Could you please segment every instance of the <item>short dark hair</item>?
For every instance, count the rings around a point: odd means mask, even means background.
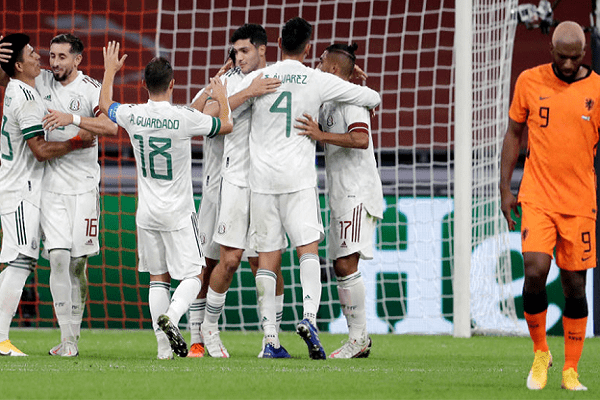
[[[341,68],[343,73],[347,75],[351,75],[354,69],[356,59],[355,52],[359,46],[355,43],[351,45],[340,44],[336,43],[329,46],[325,49],[328,53],[328,57],[329,56],[335,57],[337,63]]]
[[[282,30],[281,37],[282,51],[287,54],[296,55],[301,54],[311,37],[313,29],[312,25],[302,18],[298,17],[294,17],[286,22]]]
[[[83,50],[84,50],[84,46],[81,40],[77,37],[69,33],[64,34],[60,34],[56,36],[51,40],[50,45],[55,44],[68,43],[71,47],[70,54],[82,54]]]
[[[12,50],[14,52],[10,55],[10,59],[6,62],[0,63],[0,66],[5,72],[9,77],[14,77],[16,72],[14,67],[16,62],[24,62],[24,55],[23,51],[25,47],[29,44],[30,40],[29,36],[21,33],[17,33],[15,34],[11,34],[6,36],[0,40],[0,43],[11,43],[11,45],[7,48]]]
[[[263,45],[267,45],[268,41],[266,30],[261,25],[255,24],[245,24],[240,27],[236,29],[231,37],[230,42],[234,43],[239,40],[249,39],[252,44],[256,47]]]
[[[168,88],[174,74],[173,69],[169,61],[164,57],[155,57],[146,65],[144,73],[144,79],[148,90],[152,93],[157,94],[165,92]]]

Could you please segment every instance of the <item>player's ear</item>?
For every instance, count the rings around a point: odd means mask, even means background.
[[[74,63],[75,61],[75,67],[78,67],[82,60],[82,54],[78,54],[75,58]]]
[[[308,57],[309,53],[310,53],[311,45],[312,44],[308,43],[307,44],[305,47],[305,48],[304,52],[307,57]]]
[[[258,48],[258,53],[260,57],[261,57],[265,56],[266,52],[266,45],[259,45]]]
[[[278,46],[281,50],[282,46],[282,40],[280,36],[278,39]]]
[[[169,84],[169,90],[173,90],[174,86],[174,84],[175,80],[173,79],[172,79]]]

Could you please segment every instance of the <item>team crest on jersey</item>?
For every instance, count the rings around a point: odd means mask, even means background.
[[[81,102],[79,98],[73,98],[70,103],[69,106],[69,110],[75,112],[79,111],[81,108]]]
[[[586,98],[585,102],[585,106],[588,111],[591,111],[594,106],[594,100],[590,98]]]
[[[333,118],[333,115],[331,114],[329,114],[327,118],[327,119],[326,123],[328,127],[329,127],[333,126],[335,122]]]
[[[10,106],[12,99],[11,97],[7,96],[5,96],[4,101],[4,105],[8,106],[6,107]]]
[[[524,242],[527,238],[529,233],[529,229],[528,228],[524,228],[526,229],[523,229],[522,235],[522,239]]]

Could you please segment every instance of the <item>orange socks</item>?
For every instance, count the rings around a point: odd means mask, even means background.
[[[545,311],[535,314],[529,314],[525,312],[525,317],[534,346],[534,353],[539,350],[545,352],[549,351],[549,350],[546,338],[546,318],[547,310],[543,310]]]
[[[587,321],[588,317],[574,319],[563,316],[564,341],[565,345],[565,359],[564,370],[572,368],[577,372],[577,365],[581,355],[585,338]]]

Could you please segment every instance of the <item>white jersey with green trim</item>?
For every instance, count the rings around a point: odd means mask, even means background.
[[[100,167],[98,163],[98,147],[96,143],[93,147],[70,152],[60,157],[48,161],[45,168],[43,184],[43,190],[63,194],[79,194],[88,192],[98,187],[100,176]],[[43,69],[36,79],[36,88],[41,96],[46,108],[83,117],[94,117],[100,114],[98,106],[101,84],[79,71],[74,81],[65,86],[55,80],[51,71]],[[80,128],[73,124],[47,132],[47,141],[65,141],[77,135]]]
[[[317,119],[320,106],[324,102],[332,100],[373,108],[380,104],[380,95],[369,88],[356,85],[345,81],[333,75],[307,67],[298,61],[287,59],[247,75],[236,89],[236,93],[246,88],[258,74],[262,73],[264,78],[278,78],[283,82],[275,92],[251,99],[242,107],[252,107],[252,113],[250,135],[250,170],[249,183],[252,191],[265,194],[278,194],[291,193],[316,186],[317,180],[315,165],[315,142],[308,137],[298,135],[299,130],[294,127],[297,118],[302,117],[305,113]]]
[[[34,88],[19,80],[10,79],[5,91],[2,117],[0,151],[1,149],[0,182],[0,214],[4,214],[14,212],[23,199],[38,207],[40,206],[41,187],[45,163],[37,161],[26,141],[36,136],[44,135],[42,120],[46,110],[38,93]]]
[[[190,107],[173,105],[166,101],[156,102],[149,100],[146,104],[128,104],[118,105],[116,112],[116,123],[128,132],[134,152],[138,179],[138,206],[136,216],[136,223],[140,228],[168,231],[180,229],[189,222],[189,214],[196,211],[193,196],[191,170],[191,138],[195,136],[207,136],[211,138],[219,132],[221,124],[219,119],[204,114]]]
[[[365,108],[338,102],[326,102],[321,108],[319,115],[319,123],[324,131],[341,134],[354,130],[367,131],[369,135],[369,144],[367,149],[347,148],[329,144],[325,144],[325,156],[329,195],[332,217],[338,217],[353,209],[359,204],[363,204],[371,215],[377,218],[383,218],[383,196],[381,180],[377,168],[372,142],[369,111]]]
[[[240,187],[248,187],[248,182],[250,165],[249,138],[251,115],[251,110],[246,107],[242,107],[239,112],[234,109],[232,113],[233,121],[233,129],[231,133],[225,136],[223,160],[222,161],[222,174],[224,179],[233,184]],[[236,92],[237,86],[241,83],[245,76],[238,67],[232,69],[222,76],[222,80],[227,85],[228,97]]]
[[[202,198],[206,198],[217,205],[220,190],[221,174],[221,167],[224,149],[224,145],[225,135],[219,135],[211,139],[204,139],[203,144],[202,182]],[[205,91],[202,88],[193,99],[192,104]]]

